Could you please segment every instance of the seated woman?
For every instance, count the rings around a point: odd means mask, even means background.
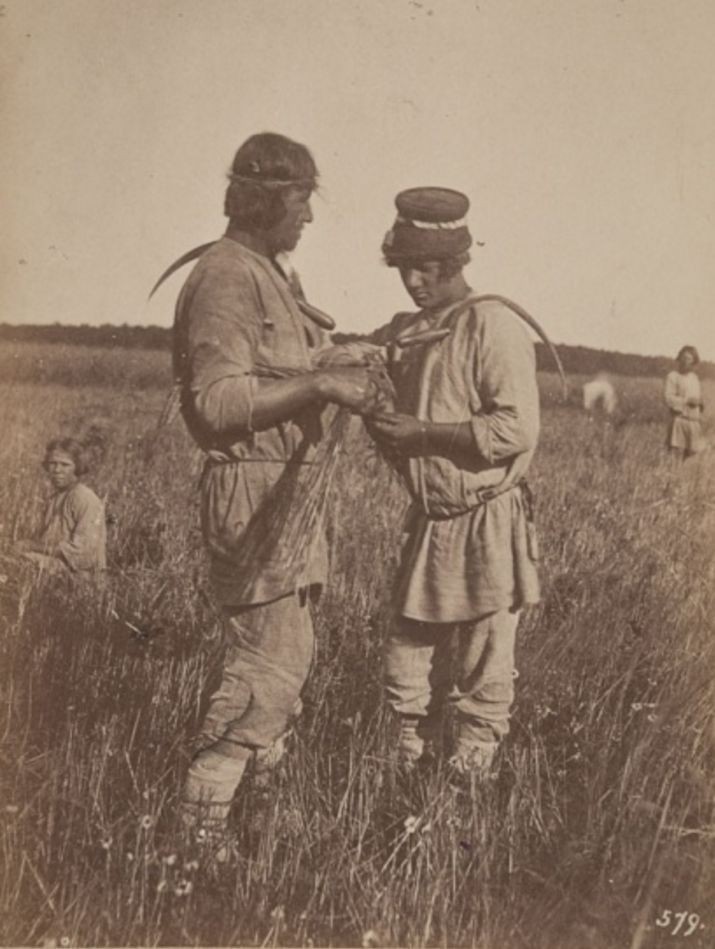
[[[42,528],[37,538],[19,543],[15,548],[17,553],[39,565],[44,570],[54,573],[86,574],[106,569],[106,525],[104,504],[91,489],[80,480],[88,473],[91,448],[74,438],[59,438],[48,442],[43,465],[46,471],[53,490],[44,513]]]

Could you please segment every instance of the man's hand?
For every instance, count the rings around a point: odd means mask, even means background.
[[[327,401],[332,402],[358,413],[367,413],[377,406],[379,394],[367,368],[351,366],[336,366],[332,368],[320,370],[315,374],[320,394]]]
[[[407,414],[382,412],[374,414],[366,423],[367,430],[383,450],[391,454],[411,457],[438,456],[452,459],[456,458],[473,457],[475,452],[474,438],[470,422],[438,423],[421,420]]]
[[[372,417],[366,424],[369,432],[382,448],[391,453],[406,456],[424,455],[427,451],[426,424],[413,416],[398,413],[392,414],[380,414]]]

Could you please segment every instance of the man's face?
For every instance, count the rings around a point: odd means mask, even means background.
[[[400,266],[399,270],[403,285],[417,306],[423,309],[437,309],[450,303],[454,294],[454,279],[440,275],[441,266],[439,261],[410,261]]]
[[[313,220],[313,216],[310,202],[312,191],[307,188],[294,187],[286,189],[282,196],[286,210],[283,218],[267,232],[269,247],[272,253],[288,252],[294,250],[300,239],[303,226]]]
[[[55,489],[60,490],[70,487],[75,484],[78,479],[76,472],[74,459],[68,454],[58,449],[54,449],[48,455],[45,461],[45,466],[50,482]]]

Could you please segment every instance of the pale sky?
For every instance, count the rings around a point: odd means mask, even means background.
[[[335,316],[339,330],[368,331],[410,304],[395,272],[381,265],[380,244],[394,217],[394,194],[421,183],[458,188],[471,196],[470,226],[476,242],[468,275],[474,289],[508,295],[537,317],[554,341],[649,354],[673,354],[685,341],[699,347],[704,358],[715,358],[715,4],[710,0],[230,0],[8,0],[0,6],[2,143],[0,161],[5,211],[0,244],[0,322],[171,324],[174,301],[183,277],[176,275],[147,306],[146,295],[161,270],[187,249],[219,236],[226,224],[221,212],[227,171],[237,146],[254,131],[278,131],[309,145],[321,172],[321,194],[314,199],[315,216],[293,258],[310,301]]]

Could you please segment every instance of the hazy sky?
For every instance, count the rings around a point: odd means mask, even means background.
[[[634,352],[672,354],[684,341],[698,345],[704,358],[715,358],[715,4],[710,0],[177,0],[7,0],[0,8],[3,145],[0,161],[5,211],[0,243],[0,322],[151,323],[168,326],[182,277],[174,277],[148,306],[145,297],[158,274],[181,252],[220,235],[225,176],[236,147],[254,131],[280,131],[308,144],[318,162],[323,187],[294,260],[310,300],[334,315],[341,330],[367,331],[409,304],[396,274],[380,264],[380,243],[393,218],[396,191],[424,183],[464,189],[471,198],[470,226],[476,241],[468,276],[475,289],[506,294],[530,309],[556,341]]]

